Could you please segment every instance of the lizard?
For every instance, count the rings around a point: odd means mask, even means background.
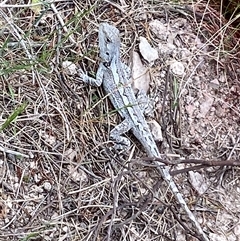
[[[148,156],[154,158],[160,157],[160,153],[146,120],[143,111],[139,105],[137,97],[135,95],[131,85],[131,78],[130,69],[121,61],[120,54],[120,41],[119,30],[114,26],[107,23],[101,23],[99,26],[98,39],[99,37],[99,55],[101,60],[96,75],[96,79],[89,76],[80,69],[78,70],[79,75],[83,82],[90,84],[97,87],[102,85],[105,92],[109,97],[114,107],[123,119],[123,122],[113,128],[110,132],[110,138],[120,145],[130,146],[130,141],[121,135],[130,130],[131,130],[134,135],[143,146]],[[204,232],[193,214],[190,210],[172,178],[169,172],[169,167],[158,162],[156,162],[157,168],[161,175],[167,182],[176,199],[186,213],[195,228],[196,229],[201,240],[206,241],[210,240]]]

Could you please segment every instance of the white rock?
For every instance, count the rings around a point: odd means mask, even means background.
[[[201,195],[205,193],[208,188],[208,186],[206,182],[204,177],[198,172],[189,171],[189,179],[191,184],[196,191]]]
[[[40,181],[42,177],[40,173],[36,173],[36,175],[35,173],[33,177],[35,182],[36,183],[40,182]]]
[[[219,82],[217,78],[216,78],[210,81],[211,88],[212,86],[215,90],[216,89],[219,87]]]
[[[46,191],[50,191],[52,187],[51,183],[49,182],[44,182],[43,187]]]
[[[150,29],[159,39],[163,40],[167,40],[169,33],[168,28],[162,23],[158,20],[153,20],[153,21],[149,23]]]
[[[139,46],[140,52],[145,60],[146,60],[150,63],[156,60],[157,58],[158,60],[158,51],[152,47],[150,45],[146,38],[142,37],[139,37],[140,41]]]
[[[69,171],[69,174],[74,181],[77,182],[82,182],[86,183],[88,181],[88,177],[86,173],[82,170],[78,170],[73,166],[70,165],[67,167]]]
[[[37,163],[34,161],[30,161],[29,164],[30,168],[33,169],[37,169]]]
[[[67,233],[69,229],[68,226],[65,226],[62,228],[63,232]]]
[[[175,61],[170,64],[170,69],[173,74],[179,76],[184,76],[185,74],[185,70],[184,66],[181,62]]]
[[[67,149],[64,153],[64,158],[66,158],[68,162],[72,162],[77,155],[77,152],[71,148]]]
[[[56,144],[56,137],[48,134],[44,131],[41,131],[40,129],[39,134],[40,136],[45,139],[45,140],[48,144],[52,145],[52,146]]]
[[[133,52],[132,69],[132,77],[133,81],[132,82],[132,86],[135,92],[136,92],[140,90],[144,92],[142,93],[147,93],[149,89],[150,77],[149,72],[146,67],[142,64],[139,54],[137,52]]]
[[[238,223],[234,228],[234,232],[236,236],[240,237],[240,223]]]
[[[155,141],[163,141],[162,132],[161,127],[157,121],[153,120],[149,121],[148,122],[148,123],[150,127],[153,137]]]
[[[75,64],[69,61],[64,61],[62,64],[62,66],[65,72],[70,75],[73,75],[77,73],[77,68]]]
[[[187,24],[187,19],[183,18],[178,18],[174,20],[173,21],[172,28],[175,28],[180,29],[186,26]]]
[[[160,55],[161,59],[163,57],[167,58],[165,57],[169,58],[170,54],[172,56],[176,48],[173,44],[169,43],[166,44],[158,43],[158,48]]]

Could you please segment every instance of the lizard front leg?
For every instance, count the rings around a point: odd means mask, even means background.
[[[131,123],[127,120],[125,118],[125,120],[111,130],[110,135],[110,139],[114,141],[115,142],[114,147],[114,149],[121,150],[128,149],[130,146],[130,142],[128,138],[122,136],[122,134],[123,134],[130,130],[132,127]]]
[[[98,87],[102,84],[104,76],[104,71],[105,71],[103,66],[101,62],[100,64],[96,74],[96,78],[93,78],[89,76],[85,73],[84,73],[82,69],[80,69],[79,68],[78,73],[83,82],[93,86]]]

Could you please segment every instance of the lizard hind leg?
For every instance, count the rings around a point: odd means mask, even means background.
[[[115,142],[114,147],[114,149],[119,150],[125,150],[129,148],[130,146],[130,140],[127,138],[122,136],[122,134],[123,134],[130,130],[132,127],[128,120],[125,119],[125,120],[111,130],[110,135],[110,139],[114,141]]]
[[[139,106],[142,111],[142,112],[145,116],[149,116],[151,117],[153,116],[154,108],[154,104],[153,100],[149,98],[149,97],[143,90],[139,90],[136,96],[137,101]]]

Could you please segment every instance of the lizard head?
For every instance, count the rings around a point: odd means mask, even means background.
[[[99,35],[99,41],[100,57],[102,60],[104,62],[109,64],[114,56],[118,55],[118,54],[120,50],[120,43],[119,32],[117,28],[107,23],[101,23],[99,26],[99,32],[98,37]]]

